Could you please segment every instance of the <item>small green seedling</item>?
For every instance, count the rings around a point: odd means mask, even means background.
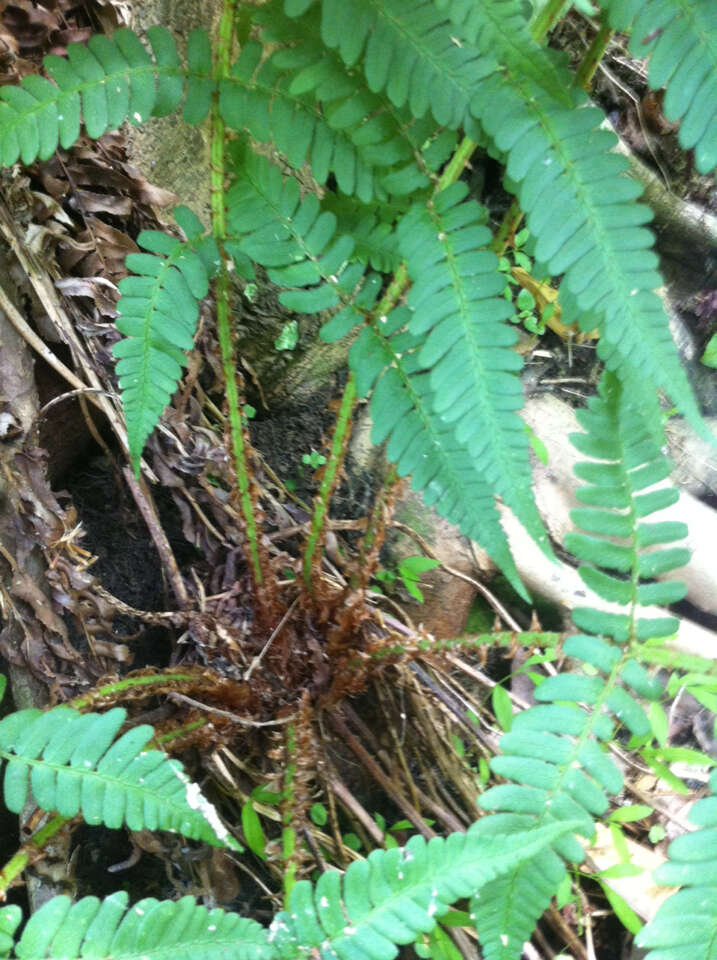
[[[539,311],[534,296],[526,289],[520,288],[516,294],[512,288],[519,286],[518,281],[513,277],[512,270],[513,266],[519,267],[531,274],[533,267],[533,262],[523,249],[530,236],[529,230],[525,228],[515,235],[513,249],[499,259],[499,269],[506,277],[507,282],[502,294],[507,301],[513,302],[517,312],[510,318],[511,322],[523,324],[526,330],[537,335],[542,335],[545,331],[546,323],[552,316],[555,310],[555,302],[548,303]]]
[[[314,449],[312,448],[311,453],[302,455],[302,464],[310,467],[315,470],[326,463],[326,457],[319,453]]]
[[[420,603],[424,603],[424,597],[418,585],[422,574],[440,566],[440,561],[417,555],[404,558],[399,564],[395,572],[388,569],[379,570],[375,575],[376,579],[387,585],[393,584],[399,578],[410,595]],[[379,587],[375,592],[381,592]]]

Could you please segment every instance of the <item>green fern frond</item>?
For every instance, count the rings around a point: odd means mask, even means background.
[[[349,262],[354,248],[353,238],[343,235],[336,238],[336,217],[328,211],[322,211],[318,198],[310,193],[302,202],[298,182],[292,177],[283,179],[280,171],[263,157],[250,153],[237,144],[233,152],[233,164],[236,180],[227,194],[227,223],[230,236],[225,248],[232,254],[247,257],[265,267],[271,280],[283,288],[279,300],[288,309],[309,313],[335,307],[354,292],[363,279],[364,269],[361,264]],[[378,291],[378,278],[369,279],[368,288],[376,295]]]
[[[538,920],[547,908],[566,874],[562,860],[551,848],[545,848],[535,857],[522,863],[517,869],[485,886],[470,900],[470,919],[480,936],[481,954],[484,960],[510,960],[521,955],[524,943],[530,939]],[[507,833],[520,833],[529,825],[528,818],[507,814],[498,814],[479,822],[480,828],[489,832],[495,829]]]
[[[570,106],[570,99],[567,89],[570,85],[571,77],[566,64],[558,64],[555,52],[540,46],[533,40],[525,15],[525,7],[521,0],[482,0],[481,4],[469,0],[436,0],[435,5],[438,10],[446,11],[453,24],[459,28],[460,35],[480,51],[493,56],[505,70],[528,78],[558,101]]]
[[[391,960],[398,952],[397,944],[407,944],[434,928],[438,919],[457,899],[470,895],[527,858],[536,857],[573,823],[551,825],[516,836],[496,834],[485,836],[474,828],[426,843],[421,837],[413,837],[405,848],[373,851],[366,860],[353,862],[343,876],[335,869],[324,872],[315,885],[302,880],[291,889],[286,912],[279,913],[268,930],[251,920],[218,909],[208,910],[187,896],[175,902],[144,899],[129,909],[127,893],[116,893],[102,901],[88,896],[73,905],[68,897],[54,897],[30,918],[17,944],[14,935],[22,919],[20,908],[11,905],[0,911],[0,955],[21,960],[75,960],[90,956],[127,960],[141,956],[153,960],[171,956],[180,960],[224,960],[228,955],[243,960],[298,960],[320,949],[321,956],[343,960]]]
[[[270,928],[269,939],[281,960],[293,960],[316,948],[322,956],[350,960],[391,960],[398,952],[396,944],[414,943],[419,934],[431,932],[438,918],[459,898],[470,896],[506,871],[538,854],[569,827],[566,821],[516,836],[495,834],[488,836],[472,827],[465,833],[455,833],[446,838],[433,838],[428,843],[420,836],[411,838],[405,848],[373,851],[366,860],[353,862],[343,876],[332,870],[323,873],[314,887],[307,881],[298,882],[291,891],[286,912],[278,914]]]
[[[358,262],[370,266],[381,273],[390,274],[397,270],[401,262],[397,236],[392,222],[384,219],[385,211],[381,206],[358,203],[346,197],[329,194],[322,202],[322,207],[335,215],[337,219],[337,233],[353,237],[355,244],[353,256]]]
[[[599,393],[577,417],[587,433],[570,437],[577,449],[592,459],[575,467],[576,473],[589,484],[577,490],[577,497],[586,507],[573,511],[573,520],[586,532],[567,536],[566,545],[584,562],[579,571],[584,583],[604,598],[627,608],[624,614],[577,607],[573,612],[574,623],[585,632],[566,639],[563,649],[565,655],[589,665],[590,673],[563,673],[545,678],[534,691],[538,705],[515,716],[511,730],[500,741],[501,754],[490,763],[494,772],[514,782],[489,789],[478,801],[483,808],[530,816],[534,823],[543,824],[564,818],[580,820],[579,833],[589,839],[593,834],[594,818],[605,814],[609,806],[606,794],[619,792],[623,775],[600,743],[615,736],[610,712],[635,736],[646,736],[651,726],[638,699],[659,699],[664,689],[634,658],[632,648],[640,640],[673,634],[678,624],[671,618],[639,618],[639,606],[671,602],[684,596],[684,585],[671,582],[642,584],[641,580],[684,564],[690,555],[679,547],[648,553],[652,545],[671,543],[687,534],[683,524],[642,521],[674,500],[672,491],[664,487],[642,492],[663,480],[670,468],[661,450],[662,432],[657,401],[647,410],[635,401],[636,391],[620,384],[613,374],[605,373]],[[496,954],[506,960],[518,957],[526,924],[517,901],[514,914],[506,918],[502,932],[515,944],[512,950]],[[564,857],[580,863],[584,851],[574,837],[562,837],[553,848]],[[505,882],[518,882],[513,874]]]
[[[147,437],[152,433],[177,386],[186,361],[185,352],[192,348],[199,315],[198,302],[208,293],[208,274],[215,271],[219,259],[212,239],[200,240],[201,224],[187,208],[176,208],[175,217],[191,238],[184,242],[158,231],[143,231],[136,242],[150,253],[128,254],[125,265],[135,274],[120,281],[119,288],[122,295],[118,303],[117,329],[126,336],[113,347],[127,426],[130,458],[136,473]]]
[[[514,182],[532,234],[537,238],[535,257],[554,275],[565,274],[563,283],[575,297],[583,331],[593,330],[595,316],[600,317],[600,353],[608,368],[624,375],[639,374],[636,386],[646,382],[663,387],[678,408],[702,434],[705,430],[692,391],[675,349],[663,305],[654,291],[661,283],[651,232],[641,226],[652,217],[649,209],[633,202],[643,189],[638,183],[624,176],[628,160],[610,152],[616,141],[614,134],[598,128],[605,116],[599,110],[588,106],[585,94],[573,90],[574,108],[569,111],[523,77],[490,77],[480,85],[470,107],[498,148],[508,154],[507,175]]]
[[[162,960],[170,955],[176,960],[225,960],[229,956],[238,960],[271,960],[273,952],[267,943],[266,932],[257,922],[220,910],[197,905],[192,897],[184,897],[177,901],[158,901],[152,898],[144,899],[128,908],[128,893],[118,892],[101,901],[95,897],[86,897],[73,904],[67,896],[55,897],[42,906],[28,921],[12,955],[20,960],[78,960],[82,957],[105,957],[114,960],[135,960],[138,956],[150,960]],[[0,955],[9,957],[14,933],[21,920],[21,910],[14,906],[6,906],[0,913],[0,945],[8,947]]]
[[[713,771],[710,778],[711,796],[700,800],[692,806],[688,816],[691,822],[701,829],[679,836],[668,847],[668,860],[653,873],[654,880],[665,886],[683,887],[661,904],[655,916],[637,935],[636,946],[651,949],[644,960],[716,960],[717,950],[717,771]]]
[[[273,52],[262,60],[262,48],[256,41],[246,45],[232,71],[232,77],[221,84],[220,105],[225,122],[234,129],[246,129],[257,139],[274,144],[296,170],[309,161],[314,179],[322,185],[333,172],[340,190],[368,202],[375,198],[385,199],[388,191],[382,182],[388,171],[395,171],[389,183],[396,190],[396,171],[400,171],[411,190],[427,186],[430,180],[414,163],[412,145],[403,128],[410,124],[410,115],[403,120],[382,99],[368,91],[361,75],[347,71],[339,56],[320,44],[318,16],[311,13],[297,21],[283,17],[277,1],[255,12],[254,21],[264,27],[261,37]]]
[[[661,0],[657,3],[646,0],[610,0],[606,5],[611,26],[620,31],[631,30],[630,51],[638,58],[649,57],[648,84],[653,89],[666,88],[664,111],[666,118],[672,122],[681,121],[678,138],[684,149],[694,148],[697,170],[708,174],[717,164],[717,9],[713,3],[702,0]]]
[[[459,528],[461,532],[481,545],[498,565],[519,595],[528,598],[519,577],[496,506],[494,488],[481,472],[481,465],[456,438],[455,430],[435,412],[433,393],[428,375],[420,371],[417,359],[417,341],[409,332],[391,336],[409,320],[406,308],[397,308],[375,328],[366,327],[349,352],[349,365],[356,375],[358,395],[364,396],[373,388],[370,408],[374,425],[371,438],[376,445],[387,441],[386,457],[395,463],[399,476],[411,475],[411,488],[421,492],[424,502]],[[330,340],[330,326],[321,332]]]
[[[398,108],[408,105],[414,117],[421,118],[430,110],[439,126],[458,128],[468,115],[468,107],[477,82],[496,69],[496,61],[491,55],[478,52],[467,43],[456,42],[455,31],[447,17],[438,11],[432,0],[387,0],[379,4],[371,0],[321,0],[321,38],[330,49],[337,49],[343,61],[351,68],[363,57],[363,67],[370,90],[377,93],[385,90],[390,101]]]
[[[503,322],[512,315],[512,306],[499,296],[505,286],[495,254],[483,248],[490,242],[490,232],[483,224],[484,212],[474,201],[464,202],[468,187],[460,181],[436,196],[429,206],[416,204],[398,226],[399,245],[413,283],[406,302],[412,313],[409,329],[422,343],[417,359],[423,368],[429,370],[435,414],[453,425],[458,443],[464,446],[484,477],[502,497],[540,545],[549,550],[546,535],[535,506],[525,426],[517,413],[524,403],[519,375],[523,360],[511,348],[518,338],[514,328]]]
[[[12,812],[21,813],[30,794],[40,808],[70,818],[81,815],[88,824],[118,828],[125,824],[132,830],[153,829],[171,830],[213,845],[240,849],[221,822],[215,810],[183,773],[181,764],[160,751],[145,749],[154,734],[149,725],[138,726],[116,737],[126,718],[126,710],[115,708],[103,714],[82,714],[68,707],[60,706],[46,712],[34,709],[18,711],[0,721],[0,757],[5,760],[4,797],[6,805]]]
[[[92,36],[87,45],[69,43],[66,57],[51,55],[44,58],[45,69],[54,82],[36,75],[25,76],[20,85],[0,87],[0,161],[7,167],[20,159],[26,164],[49,158],[60,145],[66,149],[76,141],[83,121],[88,136],[96,139],[109,130],[116,129],[126,120],[135,125],[143,123],[151,116],[163,116],[174,110],[182,99],[186,77],[173,36],[165,29],[156,25],[146,32],[152,51],[151,55],[134,32],[124,28],[117,30],[111,38],[103,35]],[[190,84],[187,111],[195,123],[202,119],[208,105],[206,90],[208,77],[204,76],[201,84]],[[194,40],[197,47],[205,47],[203,40]],[[200,91],[205,105],[200,107]],[[198,57],[197,67],[205,61]]]

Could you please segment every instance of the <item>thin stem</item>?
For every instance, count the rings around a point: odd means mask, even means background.
[[[306,586],[311,587],[313,561],[316,550],[322,538],[330,497],[344,460],[349,424],[357,398],[355,379],[351,372],[346,385],[332,439],[330,456],[325,468],[320,489],[315,500],[310,532],[304,558],[303,573]],[[371,322],[387,315],[395,306],[410,284],[410,279],[404,262],[395,271],[393,279],[379,302],[371,312]],[[442,191],[457,180],[468,162],[476,146],[475,142],[466,136],[458,146],[438,181],[436,192]]]
[[[520,207],[519,200],[515,198],[506,212],[500,225],[490,245],[492,250],[500,257],[504,252],[510,240],[514,235],[523,217],[523,212]]]
[[[586,90],[589,90],[596,70],[614,33],[608,24],[606,16],[604,18],[602,24],[595,36],[575,76],[575,84]]]
[[[12,883],[28,865],[32,857],[36,855],[70,820],[59,815],[55,815],[49,822],[35,833],[17,852],[5,865],[0,872],[0,899],[5,899],[4,895]]]
[[[283,880],[285,905],[288,905],[289,896],[296,881],[296,876],[298,865],[296,855],[296,833],[291,824],[294,816],[297,739],[295,726],[291,724],[286,730],[285,748],[286,752],[286,762],[284,774],[284,786],[282,802],[282,859],[284,863],[284,871]]]
[[[534,40],[539,43],[543,40],[560,16],[562,9],[565,5],[565,0],[549,0],[536,17],[531,29],[531,32]]]
[[[315,500],[310,532],[308,538],[303,561],[303,574],[306,585],[311,589],[313,561],[316,549],[322,538],[331,495],[342,465],[349,433],[349,425],[357,396],[355,376],[351,373],[346,384],[332,438],[329,456],[323,472],[320,488]]]
[[[224,187],[225,177],[225,126],[219,107],[218,94],[215,90],[212,106],[211,119],[211,195],[212,229],[220,254],[220,265],[215,287],[217,318],[217,330],[225,382],[234,470],[239,493],[240,508],[244,521],[249,554],[248,558],[256,586],[262,586],[266,580],[262,567],[256,518],[255,514],[236,376],[236,367],[230,321],[230,280],[227,255],[224,249],[226,234],[226,220]],[[219,31],[215,73],[218,82],[229,76],[236,0],[225,0]]]

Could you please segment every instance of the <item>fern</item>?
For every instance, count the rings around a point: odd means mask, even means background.
[[[608,368],[619,370],[626,376],[637,371],[665,389],[682,412],[700,429],[700,417],[688,381],[675,353],[664,308],[654,290],[660,283],[652,235],[641,225],[651,218],[650,211],[633,203],[642,190],[637,183],[623,176],[628,161],[609,152],[616,139],[610,132],[598,129],[603,119],[602,112],[587,105],[585,95],[574,92],[574,110],[569,110],[521,81],[503,84],[491,77],[480,88],[470,107],[498,147],[508,154],[507,174],[518,187],[517,193],[531,232],[537,239],[535,255],[551,275],[565,274],[562,284],[575,297],[580,313],[580,329],[592,330],[598,317],[601,337],[600,353]]]
[[[286,911],[277,915],[268,931],[252,920],[197,906],[190,896],[173,903],[144,899],[127,911],[127,894],[115,894],[102,901],[90,896],[72,905],[67,897],[56,897],[43,906],[29,921],[13,953],[23,960],[50,958],[66,960],[89,956],[105,956],[120,960],[141,956],[154,960],[164,957],[222,959],[229,954],[248,960],[294,960],[320,948],[322,956],[352,960],[391,960],[398,952],[397,944],[412,943],[420,933],[431,931],[449,905],[493,880],[508,868],[535,854],[572,826],[570,822],[539,828],[518,842],[510,836],[485,837],[476,829],[427,842],[414,836],[404,848],[373,852],[367,860],[354,862],[343,876],[333,869],[322,874],[315,886],[305,880],[293,885]],[[20,909],[11,905],[0,912],[0,955],[9,956],[21,918]]]
[[[501,525],[491,484],[484,478],[475,460],[457,440],[453,428],[435,414],[434,397],[427,373],[422,373],[418,364],[417,339],[403,328],[409,319],[407,309],[399,308],[373,326],[365,328],[349,353],[349,364],[356,373],[358,394],[365,397],[373,388],[370,408],[374,423],[371,440],[376,444],[387,440],[386,456],[396,464],[399,476],[411,475],[412,489],[422,492],[424,501],[460,528],[464,534],[481,543],[520,595],[527,596],[520,580]],[[325,326],[323,333],[326,339],[331,339],[348,311]]]
[[[519,373],[523,362],[512,349],[518,335],[504,322],[513,314],[512,306],[497,297],[505,285],[494,253],[480,249],[488,244],[491,234],[483,224],[484,214],[476,202],[463,202],[468,191],[466,184],[459,182],[438,195],[429,207],[415,205],[398,225],[399,245],[414,283],[406,301],[412,314],[408,329],[421,342],[417,360],[423,369],[429,369],[433,411],[447,423],[454,423],[456,440],[466,448],[478,471],[512,509],[539,543],[547,540],[532,497],[527,438],[523,422],[516,414],[523,402]]]
[[[461,30],[461,35],[480,51],[495,57],[503,70],[529,78],[531,82],[541,87],[552,97],[570,107],[568,72],[565,65],[558,65],[555,53],[539,46],[531,36],[525,16],[525,6],[518,0],[486,0],[478,5],[468,0],[436,0],[437,10],[446,10],[453,24]]]
[[[335,237],[336,217],[328,211],[322,211],[318,198],[313,193],[301,200],[298,182],[292,176],[283,181],[280,171],[264,158],[237,147],[233,152],[233,164],[236,180],[227,195],[227,222],[230,235],[225,248],[235,256],[245,257],[266,267],[270,279],[284,288],[279,301],[289,309],[305,312],[315,312],[337,306],[348,298],[363,279],[364,269],[360,264],[349,264],[355,243],[349,236]],[[378,292],[378,278],[374,276],[365,287],[370,300],[365,305],[370,308]]]
[[[67,58],[51,55],[44,59],[44,67],[55,83],[38,76],[25,76],[20,85],[0,87],[0,154],[3,165],[10,166],[20,157],[25,164],[49,158],[60,145],[67,148],[79,137],[81,119],[89,136],[96,139],[126,120],[135,125],[143,123],[151,116],[163,116],[174,110],[181,100],[184,89],[184,73],[174,39],[163,27],[153,27],[146,32],[152,49],[152,57],[133,31],[124,28],[116,31],[112,38],[94,35],[86,45],[68,44]],[[203,117],[194,96],[202,96],[206,104],[206,77],[201,77],[189,88],[191,104],[187,118],[197,122]]]
[[[117,329],[127,337],[114,345],[113,353],[118,360],[116,370],[120,384],[127,425],[130,457],[136,472],[144,445],[177,387],[185,361],[185,351],[192,348],[199,315],[198,302],[208,293],[208,276],[215,271],[219,257],[213,240],[201,240],[202,226],[188,208],[180,207],[175,210],[175,217],[190,239],[184,242],[158,231],[143,231],[136,242],[150,253],[128,254],[126,265],[135,274],[120,281]]]
[[[690,554],[680,546],[647,553],[644,549],[684,538],[684,524],[642,520],[673,502],[675,490],[663,487],[642,493],[669,474],[669,465],[660,449],[662,434],[659,408],[655,400],[649,409],[634,400],[638,392],[624,388],[613,374],[605,373],[599,393],[577,417],[587,433],[572,436],[573,445],[592,460],[577,465],[576,473],[590,485],[579,489],[576,496],[587,506],[573,511],[574,522],[586,532],[566,536],[566,546],[584,562],[578,570],[585,584],[605,599],[627,608],[626,614],[576,608],[572,620],[583,632],[565,641],[564,654],[590,666],[590,673],[564,673],[544,679],[534,692],[539,704],[515,717],[510,731],[500,739],[501,754],[490,763],[494,772],[515,782],[491,788],[479,800],[481,807],[519,815],[525,822],[543,824],[566,818],[580,821],[579,834],[591,838],[595,819],[608,811],[607,793],[617,793],[622,787],[622,774],[600,744],[615,736],[609,712],[636,737],[650,732],[648,719],[635,697],[657,699],[663,689],[634,658],[632,647],[640,640],[666,636],[678,629],[676,619],[637,616],[639,607],[673,602],[684,597],[685,587],[680,582],[648,583],[639,582],[684,565]],[[473,905],[477,925],[487,956],[503,960],[518,957],[526,933],[545,907],[546,879],[559,882],[562,874],[546,853],[501,881],[510,893],[534,886],[545,894],[530,908],[520,894],[509,901],[504,893],[501,929],[485,920],[495,905],[497,894],[484,904],[481,898]],[[584,852],[573,836],[555,843],[554,849],[568,859],[580,863]]]
[[[104,714],[82,714],[68,707],[61,706],[46,712],[34,709],[18,711],[0,721],[0,756],[5,760],[4,797],[6,806],[14,813],[22,812],[29,793],[40,808],[70,818],[81,815],[87,823],[117,828],[125,824],[132,830],[165,829],[218,846],[240,848],[220,822],[216,812],[184,774],[181,765],[160,751],[144,749],[154,734],[152,728],[146,725],[136,727],[117,738],[117,734],[126,719],[126,711],[117,707]]]
[[[217,909],[210,910],[196,904],[192,897],[184,897],[175,902],[144,898],[128,910],[128,895],[123,892],[113,894],[102,901],[95,897],[86,897],[73,904],[67,896],[54,897],[30,918],[12,954],[20,960],[40,960],[46,958],[69,960],[81,957],[110,957],[114,960],[133,960],[137,957],[158,960],[170,954],[176,960],[222,960],[228,956],[243,960],[269,960],[273,953],[267,944],[265,931],[257,922]],[[8,956],[13,944],[13,935],[21,920],[21,910],[15,906],[6,906],[0,914],[0,956]]]
[[[630,51],[638,58],[649,56],[648,84],[653,89],[666,88],[664,111],[667,119],[674,122],[681,121],[678,137],[684,149],[694,148],[697,169],[704,174],[710,172],[717,164],[717,11],[712,3],[686,3],[679,0],[661,0],[660,4],[646,0],[610,0],[606,5],[611,25],[621,31],[631,30]]]
[[[636,945],[642,948],[651,948],[645,960],[713,960],[717,955],[717,855],[715,844],[717,832],[717,770],[710,777],[711,796],[698,801],[690,810],[689,818],[700,830],[680,836],[671,843],[668,849],[668,861],[655,871],[654,878],[660,884],[683,887],[662,904],[654,917],[637,936]]]
[[[455,44],[448,19],[437,10],[432,0],[391,0],[379,3],[372,0],[324,0],[321,5],[321,37],[326,46],[337,51],[350,68],[361,61],[371,92],[385,91],[390,101],[398,108],[408,105],[413,116],[421,119],[430,109],[438,125],[455,128],[464,123],[477,82],[497,69],[492,55],[484,55],[467,44]]]
[[[360,74],[349,73],[338,56],[321,45],[318,18],[311,13],[297,22],[282,16],[279,2],[270,3],[255,14],[254,22],[263,25],[262,42],[279,48],[262,60],[263,46],[255,42],[245,45],[232,71],[232,78],[221,83],[220,105],[225,122],[234,129],[245,129],[258,139],[274,143],[296,170],[309,161],[314,179],[322,185],[333,172],[340,190],[365,202],[387,198],[387,192],[412,192],[430,184],[425,171],[419,170],[414,161],[416,135],[408,131],[416,123],[407,111],[401,116],[382,99],[367,90]],[[433,124],[418,124],[419,147],[433,130]]]

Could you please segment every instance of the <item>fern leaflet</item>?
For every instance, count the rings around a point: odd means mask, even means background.
[[[631,30],[630,50],[634,56],[641,58],[649,56],[648,84],[653,89],[666,88],[663,112],[669,121],[681,121],[678,137],[684,149],[694,148],[697,170],[708,174],[717,164],[717,8],[711,3],[666,0],[656,3],[645,0],[610,0],[606,5],[611,25],[619,31]]]
[[[236,180],[227,194],[227,222],[230,236],[225,248],[234,256],[249,259],[266,267],[271,280],[285,288],[279,298],[282,304],[292,310],[311,313],[337,306],[356,290],[365,275],[361,264],[348,262],[355,246],[352,238],[345,236],[336,237],[336,217],[328,211],[322,211],[317,195],[309,194],[302,202],[298,182],[291,176],[284,181],[279,170],[263,157],[250,153],[237,144],[233,151],[233,164]],[[370,307],[378,292],[378,277],[373,275],[365,286],[371,297]]]
[[[536,85],[543,87],[549,95],[569,106],[570,100],[567,90],[570,85],[570,75],[566,66],[557,66],[555,53],[539,46],[531,37],[524,11],[526,7],[518,0],[483,0],[478,5],[470,0],[436,0],[437,10],[446,10],[451,20],[460,30],[460,35],[477,49],[495,57],[503,69],[528,77]]]
[[[440,126],[456,128],[464,122],[472,94],[478,81],[494,71],[497,65],[492,56],[479,53],[468,44],[455,44],[450,23],[436,8],[432,0],[344,0],[322,0],[321,38],[328,47],[337,50],[346,64],[351,67],[363,57],[363,66],[370,90],[376,93],[385,90],[390,101],[397,107],[409,106],[414,117],[421,118],[430,110]]]
[[[167,757],[162,751],[145,749],[153,734],[152,726],[141,725],[116,738],[126,718],[126,711],[117,707],[104,714],[82,714],[68,707],[60,706],[45,712],[34,709],[18,711],[0,721],[0,756],[5,760],[4,795],[6,806],[15,813],[22,812],[30,792],[40,808],[70,819],[80,814],[89,825],[100,824],[116,829],[125,824],[132,830],[165,829],[218,846],[240,847],[221,823],[216,812],[184,774],[180,763]]]
[[[490,77],[480,85],[470,107],[498,148],[508,154],[507,175],[518,186],[518,196],[532,234],[537,238],[535,254],[552,275],[565,274],[563,282],[574,296],[581,314],[580,327],[586,332],[594,328],[596,315],[600,320],[600,353],[608,368],[628,376],[639,371],[642,381],[661,385],[696,428],[704,433],[700,414],[671,339],[667,318],[659,297],[652,291],[661,284],[651,233],[641,225],[651,218],[650,210],[633,203],[642,190],[639,184],[623,176],[628,161],[609,152],[615,141],[614,134],[597,128],[603,119],[602,111],[587,106],[585,95],[574,90],[574,109],[568,110],[521,77],[508,77],[506,82]]]
[[[493,487],[481,474],[481,465],[456,438],[453,427],[436,414],[429,375],[421,370],[418,361],[419,340],[404,328],[410,318],[407,309],[400,307],[371,327],[365,328],[349,352],[349,365],[356,375],[358,395],[364,396],[374,387],[370,407],[373,420],[372,441],[377,444],[387,440],[386,456],[396,464],[399,476],[411,475],[411,488],[422,492],[423,501],[459,528],[463,534],[480,543],[500,568],[516,591],[527,600],[527,595],[518,575],[496,507]],[[329,341],[344,332],[341,326],[348,314],[355,321],[362,319],[347,309],[323,327],[322,336]]]
[[[400,118],[393,107],[368,90],[360,74],[348,72],[338,55],[326,49],[318,38],[319,28],[318,17],[312,13],[298,21],[284,18],[276,1],[256,13],[254,21],[263,25],[262,42],[270,45],[271,55],[262,59],[262,48],[256,41],[245,45],[230,78],[222,83],[220,103],[225,122],[235,129],[246,129],[257,139],[274,143],[296,170],[309,160],[314,179],[322,185],[333,172],[340,190],[365,202],[386,198],[387,190],[411,192],[429,184],[428,176],[414,162],[414,145],[406,130],[413,122],[410,115]],[[422,143],[433,130],[422,124]]]
[[[689,820],[700,828],[696,832],[679,835],[668,847],[668,861],[658,868],[653,876],[657,882],[666,886],[683,887],[662,903],[655,916],[637,935],[636,946],[651,949],[644,960],[714,960],[717,956],[717,805],[717,771],[713,771],[710,780],[711,796],[700,800],[690,809]]]
[[[553,850],[546,848],[535,857],[526,861],[514,870],[482,888],[470,901],[470,918],[479,934],[484,960],[509,960],[521,955],[523,944],[531,938],[537,922],[547,908],[566,873],[562,860]],[[504,819],[501,829],[507,831],[510,823],[516,833],[527,827],[525,819],[515,815],[495,815]],[[486,819],[484,829],[498,829],[494,818]]]
[[[416,835],[403,848],[373,851],[367,859],[351,863],[343,877],[336,871],[324,872],[314,887],[307,881],[298,882],[291,891],[287,912],[278,914],[271,926],[269,937],[281,960],[295,960],[309,948],[319,948],[322,956],[344,960],[391,960],[398,952],[396,945],[412,943],[420,933],[428,933],[435,927],[436,921],[457,899],[471,895],[515,865],[537,854],[570,826],[566,823],[542,827],[518,838],[508,835],[487,836],[474,825],[465,833],[455,833],[446,838],[433,838],[428,842]]]

